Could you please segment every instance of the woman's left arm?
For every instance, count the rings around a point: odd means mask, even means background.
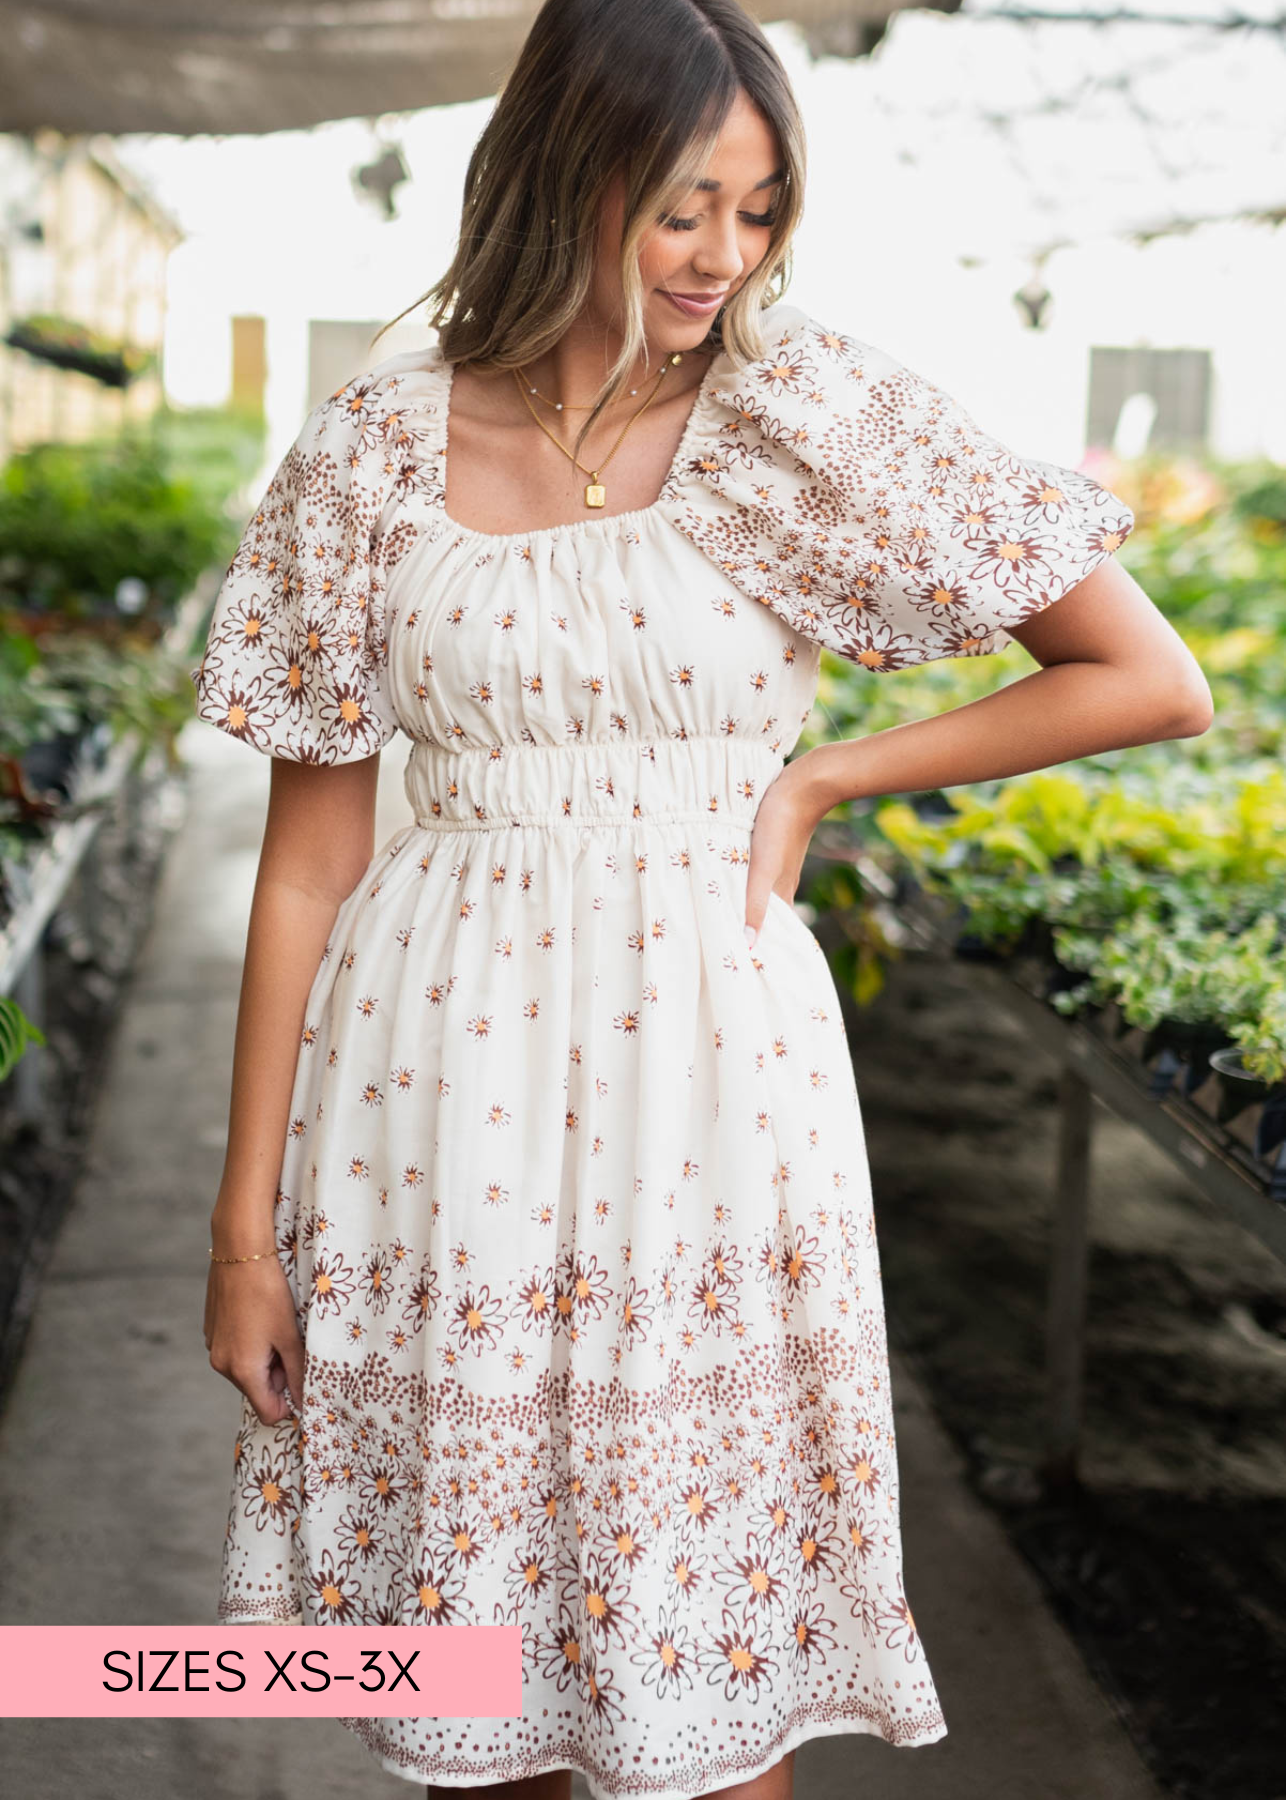
[[[1214,716],[1210,691],[1199,664],[1141,587],[1112,556],[1058,601],[1008,632],[1043,666],[993,693],[937,716],[901,724],[864,737],[827,742],[791,761],[771,785],[755,818],[754,851],[747,889],[747,925],[759,929],[770,887],[791,899],[811,833],[829,810],[849,798],[925,791],[1017,775],[1096,752],[1205,733]]]
[[[924,791],[1025,773],[1096,752],[1205,733],[1214,717],[1210,689],[1196,659],[1140,586],[1116,559],[1110,557],[1060,600],[1008,632],[1043,666],[989,695],[934,717],[905,723],[871,735],[820,745],[788,765],[817,820],[848,797]]]

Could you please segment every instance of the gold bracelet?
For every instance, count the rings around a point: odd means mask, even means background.
[[[257,1260],[276,1254],[275,1249],[258,1253],[252,1256],[232,1257],[220,1257],[215,1255],[211,1245],[209,1253],[213,1261],[221,1263],[234,1263],[252,1260]]]

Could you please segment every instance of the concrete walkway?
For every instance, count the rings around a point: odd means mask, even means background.
[[[169,855],[154,921],[119,1028],[86,1170],[48,1271],[23,1362],[0,1428],[0,1624],[175,1624],[213,1622],[238,1393],[209,1368],[202,1333],[209,1213],[221,1163],[238,980],[268,781],[268,761],[194,723],[182,739],[191,767],[188,814]],[[1156,1800],[1159,1792],[1041,1596],[1034,1577],[963,1482],[959,1461],[904,1364],[893,1364],[908,1589],[945,1711],[950,1735],[937,1744],[904,1751],[854,1734],[814,1740],[796,1755],[796,1800]],[[0,1721],[0,1763],[5,1791],[32,1800],[341,1800],[422,1793],[420,1786],[385,1774],[351,1734],[330,1721],[38,1721]],[[377,844],[405,820],[400,746],[385,752]]]

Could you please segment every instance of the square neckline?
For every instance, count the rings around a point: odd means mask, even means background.
[[[513,543],[565,534],[603,534],[613,527],[637,525],[658,515],[668,501],[670,489],[686,459],[699,429],[699,416],[710,397],[710,383],[726,353],[722,348],[714,354],[697,387],[677,448],[664,477],[657,498],[645,506],[593,517],[500,533],[490,532],[462,523],[446,510],[446,479],[449,448],[450,410],[456,364],[442,357],[439,346],[434,345],[444,382],[441,412],[442,424],[440,450],[439,509],[444,522],[457,532],[484,543]]]

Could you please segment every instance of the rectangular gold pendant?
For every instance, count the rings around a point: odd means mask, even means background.
[[[585,503],[588,507],[599,508],[605,504],[605,487],[597,483],[589,483],[585,489]]]

